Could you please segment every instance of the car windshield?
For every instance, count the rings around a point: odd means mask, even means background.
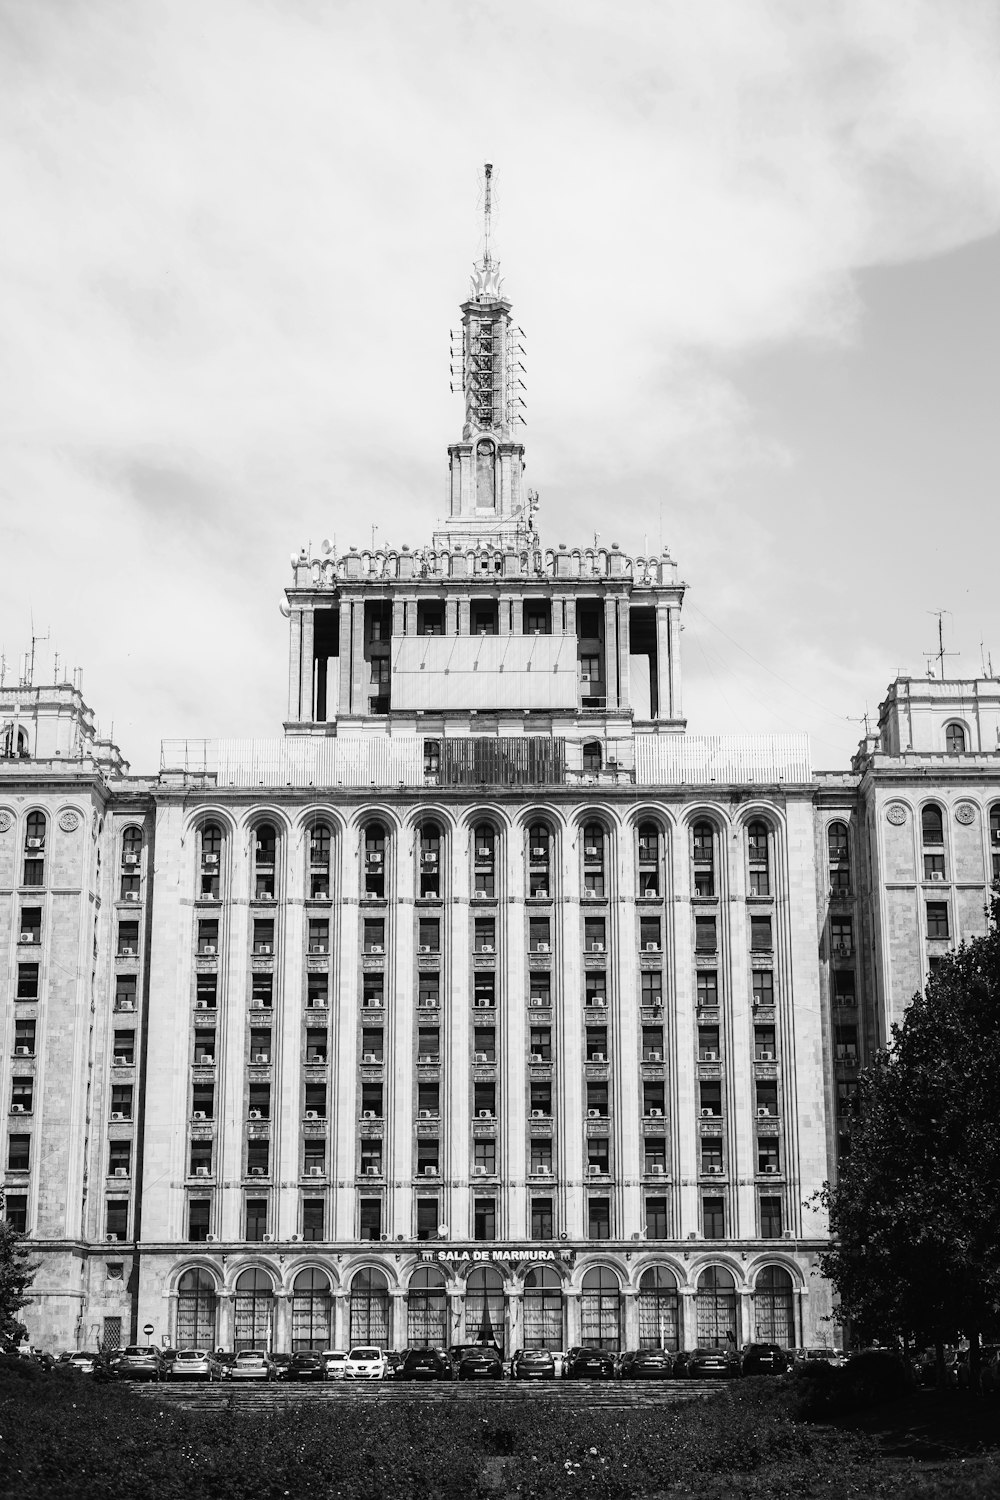
[[[178,1352],[175,1358],[182,1361],[200,1361],[208,1357],[205,1351],[197,1350],[187,1350]]]
[[[381,1359],[381,1351],[376,1348],[355,1348],[350,1351],[349,1358],[356,1361],[372,1361]]]

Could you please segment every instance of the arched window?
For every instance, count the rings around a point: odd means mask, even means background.
[[[419,895],[425,899],[439,899],[441,890],[442,870],[442,839],[440,826],[435,822],[430,821],[420,824],[419,835]]]
[[[765,1267],[757,1277],[754,1289],[755,1337],[758,1341],[773,1343],[786,1348],[794,1347],[795,1341],[794,1304],[792,1280],[788,1271],[780,1267]]]
[[[223,835],[221,827],[213,821],[203,826],[200,833],[200,882],[199,893],[200,899],[218,899],[220,895],[221,862],[223,843]]]
[[[271,901],[275,900],[276,878],[277,834],[273,825],[266,823],[256,827],[254,838],[254,899],[261,901]]]
[[[699,1278],[696,1297],[697,1329],[697,1343],[699,1347],[717,1347],[735,1343],[737,1335],[735,1280],[729,1271],[721,1267],[707,1267]]]
[[[991,807],[989,817],[991,855],[992,862],[992,880],[1000,880],[1000,802]]]
[[[423,742],[423,768],[424,776],[436,783],[440,772],[440,741],[426,738]],[[436,628],[424,628],[422,634],[443,634],[443,622],[436,624]]]
[[[387,1278],[381,1271],[373,1269],[361,1269],[353,1277],[350,1294],[350,1345],[369,1344],[384,1348],[389,1346],[389,1295]]]
[[[618,1277],[610,1268],[596,1267],[586,1272],[582,1285],[581,1312],[582,1343],[586,1346],[616,1351],[620,1348],[621,1292]]]
[[[583,898],[596,898],[605,896],[605,830],[599,822],[590,822],[583,827]]]
[[[16,749],[14,741],[14,727],[11,723],[3,729],[2,753],[4,757],[9,758],[19,757],[25,759],[28,755],[28,739],[26,730],[19,726],[17,732]]]
[[[716,895],[715,876],[714,828],[708,821],[700,821],[693,826],[692,833],[693,892],[697,897],[712,897]]]
[[[332,1298],[329,1278],[322,1270],[308,1269],[297,1274],[293,1286],[292,1309],[292,1351],[327,1349],[332,1342]]]
[[[747,848],[748,854],[749,894],[757,896],[770,896],[769,848],[769,831],[767,826],[762,820],[754,820],[747,826]]]
[[[209,1272],[199,1269],[191,1269],[179,1278],[175,1338],[177,1348],[215,1348],[218,1302],[215,1283]]]
[[[44,859],[46,839],[46,819],[43,813],[35,811],[28,815],[25,824],[23,885],[39,887],[44,885]]]
[[[661,1348],[675,1350],[679,1349],[679,1303],[676,1279],[671,1271],[665,1267],[655,1266],[645,1271],[640,1279],[638,1304],[640,1348]]]
[[[827,833],[830,895],[846,897],[850,889],[849,838],[847,825],[841,821],[830,824]]]
[[[141,828],[133,824],[124,829],[122,836],[122,852],[123,864],[128,865],[138,864],[141,856],[143,841],[143,836]]]
[[[582,752],[584,772],[593,774],[601,772],[603,763],[602,748],[600,741],[590,741],[584,743]]]
[[[551,875],[551,853],[552,837],[550,829],[545,823],[535,822],[528,829],[528,896],[538,899],[549,899],[552,890]]]
[[[963,726],[956,723],[947,725],[945,733],[947,754],[960,754],[966,752],[966,734]]]
[[[924,804],[921,813],[922,845],[923,849],[923,877],[925,881],[945,879],[944,827],[942,809],[934,803]]]
[[[324,821],[312,824],[308,834],[307,869],[307,888],[310,900],[326,901],[330,899],[331,879],[332,829]]]
[[[470,1272],[466,1282],[465,1313],[465,1327],[466,1341],[472,1343],[494,1344],[502,1349],[505,1342],[505,1301],[502,1276],[493,1266],[480,1266]]]
[[[273,1311],[274,1301],[272,1281],[266,1271],[253,1267],[241,1273],[236,1282],[234,1347],[236,1351],[255,1349],[270,1349],[272,1341]]]
[[[363,894],[370,898],[383,899],[386,891],[386,871],[387,843],[385,829],[381,824],[373,823],[366,826],[364,833],[363,874]]]
[[[443,1348],[448,1344],[448,1314],[446,1286],[443,1273],[433,1267],[421,1267],[415,1271],[409,1282],[407,1294],[407,1346],[411,1348]]]
[[[556,1270],[544,1266],[530,1269],[524,1278],[523,1307],[523,1347],[527,1349],[537,1348],[557,1350],[563,1348],[563,1331],[564,1321],[562,1284]]]
[[[660,893],[660,837],[657,825],[646,821],[638,827],[638,888],[640,897],[657,897]]]
[[[493,898],[496,894],[496,833],[492,826],[486,823],[482,823],[476,826],[473,833],[474,877],[473,893],[475,898],[480,899]]]

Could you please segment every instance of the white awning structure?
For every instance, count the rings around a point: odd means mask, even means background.
[[[392,674],[391,697],[393,711],[419,711],[526,709],[576,709],[579,705],[578,669],[575,637],[535,634],[528,636],[392,636]]]

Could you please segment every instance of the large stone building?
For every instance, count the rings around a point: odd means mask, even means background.
[[[984,927],[986,891],[1000,863],[1000,684],[897,679],[849,773],[813,773],[804,736],[699,738],[688,734],[681,707],[680,619],[684,590],[671,557],[541,545],[517,421],[518,334],[487,248],[461,312],[465,429],[449,450],[448,512],[426,547],[297,557],[288,594],[290,661],[287,723],[275,740],[165,743],[159,773],[134,776],[114,745],[99,739],[77,683],[0,688],[0,963],[4,1186],[8,1216],[27,1233],[41,1265],[27,1317],[32,1341],[51,1348],[116,1344],[150,1325],[157,1341],[250,1347],[447,1344],[495,1335],[506,1347],[600,1342],[609,1348],[763,1338],[794,1345],[830,1342],[831,1293],[816,1269],[827,1226],[814,1196],[846,1147],[845,1108],[857,1071],[943,952]]]

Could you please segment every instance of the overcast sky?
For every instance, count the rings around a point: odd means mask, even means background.
[[[460,435],[462,401],[448,393],[448,339],[478,246],[481,163],[496,164],[495,245],[527,346],[527,480],[540,492],[542,540],[670,547],[685,580],[684,703],[691,733],[808,730],[817,767],[843,766],[896,670],[922,675],[943,607],[951,675],[979,673],[981,640],[1000,674],[997,502],[1000,459],[1000,7],[977,0],[649,0],[0,0],[0,557],[0,641],[11,663],[29,646],[30,620],[83,675],[86,696],[138,771],[156,769],[161,736],[278,733],[286,710],[287,626],[278,611],[294,550],[329,539],[423,544],[445,505],[448,442]]]

